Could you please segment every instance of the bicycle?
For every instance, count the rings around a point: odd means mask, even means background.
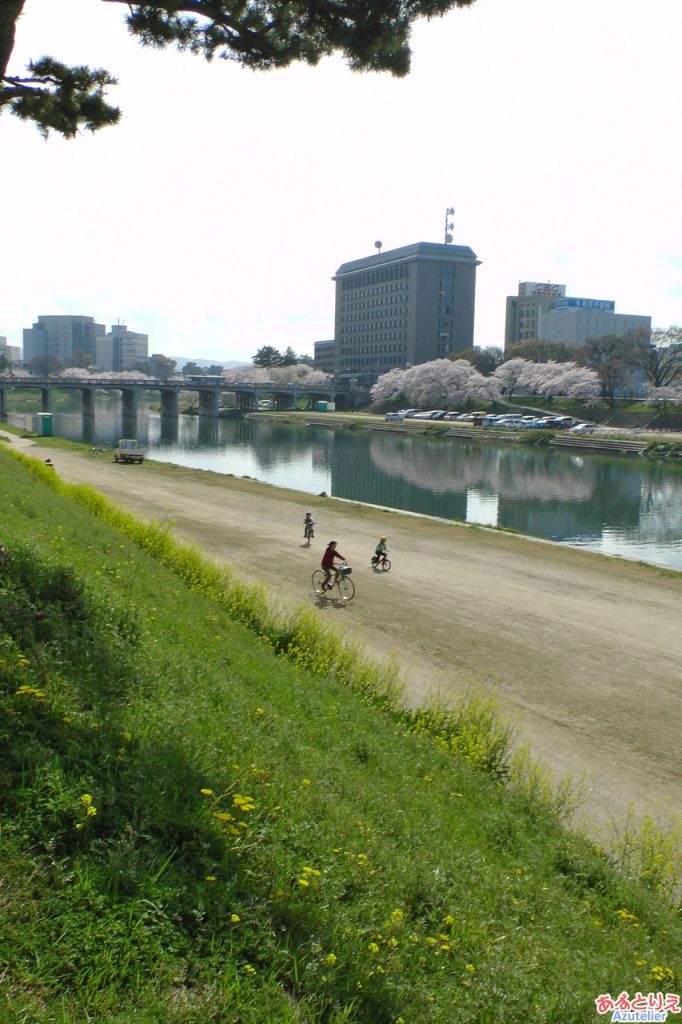
[[[311,539],[314,539],[314,529],[315,521],[311,522],[306,522],[304,525],[304,538],[307,542],[309,546]]]
[[[386,572],[390,571],[391,567],[391,562],[385,554],[381,556],[374,555],[371,559],[371,564],[372,568]]]
[[[350,574],[352,570],[348,563],[340,563],[338,567],[334,569],[334,578],[332,582],[327,585],[325,573],[322,569],[315,570],[312,575],[312,585],[314,590],[317,595],[321,596],[332,591],[336,586],[340,596],[343,601],[348,602],[352,599],[355,593],[354,583],[350,578]]]

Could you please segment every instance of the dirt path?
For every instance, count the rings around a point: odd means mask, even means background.
[[[560,773],[586,774],[590,795],[585,809],[595,823],[622,817],[627,808],[682,811],[682,767],[678,750],[682,731],[682,576],[668,576],[638,565],[528,539],[335,499],[314,498],[250,481],[152,463],[136,466],[115,465],[110,459],[56,449],[52,455],[58,473],[67,481],[90,483],[125,508],[146,518],[173,518],[175,533],[239,570],[246,578],[266,582],[283,602],[316,606],[322,616],[361,640],[371,654],[399,658],[407,684],[406,699],[414,704],[436,696],[444,700],[471,681],[480,682],[521,717],[520,731],[531,743],[534,754]],[[348,605],[314,597],[309,581],[326,541],[333,537],[354,566],[355,600]],[[372,572],[368,559],[379,534],[387,534],[394,569],[386,575]],[[318,524],[312,547],[303,546],[301,519],[309,506]]]

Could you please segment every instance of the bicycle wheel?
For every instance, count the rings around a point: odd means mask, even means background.
[[[319,569],[313,572],[312,577],[312,585],[316,594],[320,595],[324,593],[323,585],[325,581],[325,574],[323,570]]]
[[[386,572],[390,571],[391,565],[391,564],[390,560],[386,559],[381,563],[381,569],[385,572]]]
[[[347,576],[342,576],[338,578],[337,583],[340,595],[344,601],[350,601],[353,597],[355,593],[355,589],[353,581]]]

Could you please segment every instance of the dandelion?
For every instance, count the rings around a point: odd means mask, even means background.
[[[397,908],[392,911],[390,916],[391,920],[394,924],[402,924],[404,919],[404,915],[402,909]]]
[[[628,911],[624,908],[617,910],[617,915],[621,920],[633,923],[636,923],[638,919],[635,915]]]
[[[299,885],[303,886],[304,887],[309,887],[310,883],[308,879],[306,878],[299,878],[298,881]]]
[[[325,959],[325,963],[330,966],[336,965],[337,961],[337,956],[333,953],[329,953]]]
[[[379,947],[377,943],[373,941],[368,944],[368,950],[370,954],[374,955],[379,953]]]
[[[84,793],[80,798],[81,802],[83,803],[85,807],[89,807],[92,803],[92,797],[89,793]]]
[[[255,709],[255,713],[257,716],[261,716],[265,714],[265,712],[263,708],[262,707],[258,707]]]
[[[242,969],[244,973],[250,975],[254,975],[257,973],[255,968],[249,964],[245,964]]]
[[[233,798],[233,805],[243,812],[249,812],[255,809],[255,803],[252,797],[243,795],[236,793]]]
[[[86,812],[87,816],[95,816],[97,813],[97,808],[91,805],[87,807],[87,811]]]
[[[232,913],[230,917],[230,922],[234,924],[239,923],[240,923],[241,919],[239,915],[235,913]]]
[[[465,968],[466,971],[470,973],[474,973],[475,971],[475,966],[472,964],[467,964]]]
[[[213,875],[210,875],[206,876],[206,881],[210,883],[216,882],[217,881],[217,877]]]
[[[218,820],[225,822],[233,821],[234,819],[232,815],[226,812],[213,812],[212,816]]]
[[[202,788],[200,791],[201,795],[207,796],[212,796],[213,794],[213,790],[209,788]]]
[[[310,786],[311,784],[311,780],[307,778],[304,778],[301,782],[301,786],[306,787]]]

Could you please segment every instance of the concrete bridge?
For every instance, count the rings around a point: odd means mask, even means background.
[[[94,416],[95,396],[97,392],[120,391],[123,417],[136,417],[139,394],[151,391],[159,391],[162,416],[178,416],[180,392],[195,392],[198,396],[200,417],[215,417],[219,415],[221,396],[227,392],[236,396],[235,408],[239,412],[257,411],[259,400],[271,399],[276,410],[290,410],[297,407],[300,399],[305,399],[307,408],[314,408],[318,401],[335,401],[336,408],[344,410],[354,407],[356,394],[347,383],[335,384],[332,377],[327,384],[307,385],[269,382],[253,383],[231,382],[217,376],[191,376],[166,380],[148,378],[142,379],[92,377],[74,378],[56,376],[42,377],[32,376],[22,377],[0,374],[0,420],[7,421],[7,397],[10,391],[39,391],[41,412],[51,412],[51,396],[54,391],[71,390],[80,391],[83,416]]]

